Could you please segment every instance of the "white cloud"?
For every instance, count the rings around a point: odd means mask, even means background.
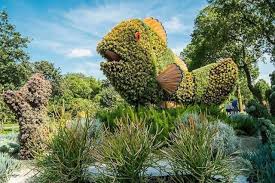
[[[100,69],[100,62],[92,61],[90,62],[82,62],[76,63],[72,69],[72,71],[78,73],[82,73],[86,75],[91,75],[96,77],[97,78],[101,78],[99,79],[105,78],[102,71]]]
[[[140,12],[136,9],[134,8],[136,4],[131,4],[125,3],[121,4],[119,3],[115,3],[111,4],[101,4],[100,6],[94,7],[84,6],[86,7],[80,7],[72,9],[71,10],[66,12],[62,15],[65,20],[67,24],[76,29],[96,36],[101,36],[106,33],[106,27],[108,27],[108,25],[112,25],[112,26],[121,21],[127,19],[135,17],[137,17]]]
[[[185,29],[185,27],[183,23],[182,23],[178,17],[174,16],[175,17],[171,17],[171,19],[165,22],[164,21],[164,25],[167,31],[170,32],[179,32]]]
[[[170,49],[174,52],[172,53],[174,53],[179,56],[183,49],[183,47],[178,47]]]
[[[93,55],[91,50],[89,49],[77,48],[72,49],[70,52],[69,52],[67,56],[73,58],[88,57]]]
[[[179,56],[180,54],[187,45],[187,43],[183,43],[182,45],[179,45],[173,48],[170,49],[174,52],[172,53],[174,53]]]
[[[260,75],[258,79],[263,79],[269,83],[270,85],[270,78],[269,74],[271,74],[275,69],[274,65],[272,63],[268,62],[266,63],[260,62],[258,66],[259,66]],[[268,56],[265,55],[267,58],[268,59]],[[268,61],[270,60],[266,60]]]

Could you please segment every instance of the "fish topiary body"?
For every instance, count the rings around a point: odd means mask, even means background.
[[[167,46],[166,33],[162,25],[158,20],[151,18],[147,18],[143,20],[137,19],[125,20],[113,28],[103,39],[98,45],[97,50],[107,61],[101,63],[101,68],[114,87],[120,94],[124,98],[131,104],[135,105],[156,104],[160,104],[164,101],[172,101],[183,104],[190,103],[218,104],[225,100],[234,87],[237,77],[237,65],[230,59],[224,59],[216,63],[208,65],[193,71],[189,72],[184,62],[177,57]]]

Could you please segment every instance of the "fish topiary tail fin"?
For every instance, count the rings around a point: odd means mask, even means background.
[[[228,59],[223,59],[220,61],[216,63],[208,65],[204,67],[192,71],[194,79],[195,85],[195,100],[202,103],[207,104],[219,104],[223,102],[228,96],[234,88],[236,82],[238,77],[238,70],[237,66],[231,58],[226,58]]]

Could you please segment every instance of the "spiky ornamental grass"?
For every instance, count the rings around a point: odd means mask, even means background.
[[[113,133],[107,130],[105,132],[102,138],[100,145],[96,150],[95,156],[97,161],[101,163],[106,165],[106,172],[102,172],[103,176],[108,179],[114,181],[132,183],[141,182],[145,181],[144,176],[145,170],[153,164],[153,153],[161,146],[156,141],[157,134],[153,135],[149,132],[150,130],[143,122],[137,119],[135,120],[131,120],[130,121],[128,117],[121,120],[119,127]]]
[[[70,183],[78,183],[85,182],[86,176],[86,169],[93,161],[93,157],[91,154],[91,150],[93,147],[94,139],[90,137],[91,133],[91,129],[93,121],[87,118],[83,121],[72,121],[65,125],[61,124],[55,134],[49,142],[48,147],[48,151],[36,156],[36,160],[38,168],[41,172],[35,181],[40,183],[45,182],[58,183],[63,182]]]
[[[211,145],[216,135],[216,130],[210,128],[208,122],[202,118],[199,124],[195,122],[193,118],[189,118],[187,124],[181,124],[172,135],[171,144],[168,148],[162,151],[165,157],[169,161],[171,165],[177,180],[181,181],[198,182],[216,182],[215,177],[219,176],[225,182],[229,181],[234,177],[235,171],[232,165],[232,159],[224,154],[223,151],[218,149],[214,151]]]
[[[0,151],[0,182],[4,182],[3,183],[8,181],[10,176],[11,176],[12,172],[16,169],[19,168],[20,165],[18,160],[11,158],[8,154],[4,153],[1,153]]]

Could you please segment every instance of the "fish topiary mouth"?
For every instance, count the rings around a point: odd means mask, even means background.
[[[108,50],[103,53],[104,57],[108,60],[108,62],[118,61],[122,59],[121,58],[117,53],[113,51]]]

